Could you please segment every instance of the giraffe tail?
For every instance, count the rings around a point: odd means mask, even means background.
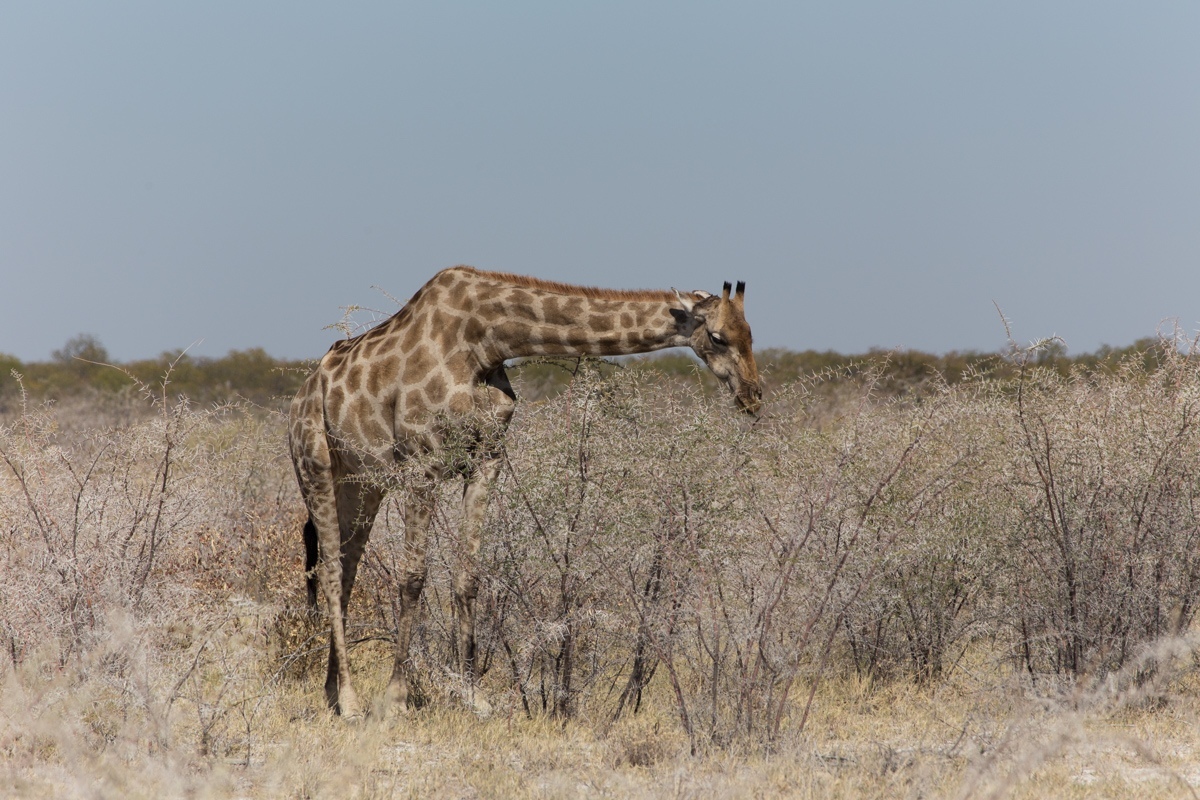
[[[310,609],[316,611],[318,604],[318,583],[316,573],[316,568],[319,557],[319,548],[317,530],[314,521],[310,516],[303,527],[303,536],[305,548],[305,576],[307,592],[307,599]]]

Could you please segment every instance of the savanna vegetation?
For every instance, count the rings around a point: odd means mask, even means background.
[[[230,352],[223,357],[196,357],[183,350],[166,351],[155,358],[120,363],[111,358],[103,343],[92,334],[79,334],[54,351],[50,361],[25,363],[0,351],[0,411],[10,411],[19,396],[39,402],[88,396],[134,394],[147,388],[160,393],[163,378],[168,376],[167,397],[186,397],[194,404],[245,402],[270,410],[284,409],[316,361],[275,359],[260,348]],[[826,390],[837,391],[848,381],[858,383],[869,375],[876,394],[898,395],[919,393],[931,384],[955,385],[965,380],[1011,378],[1015,372],[1012,354],[959,352],[937,355],[914,351],[876,351],[855,355],[826,352],[768,349],[756,353],[760,369],[769,377],[768,387],[781,387],[814,375],[823,375]],[[1135,359],[1151,370],[1161,363],[1161,341],[1150,337],[1123,348],[1101,347],[1098,351],[1069,357],[1062,342],[1050,341],[1036,349],[1031,361],[1064,377],[1076,372],[1110,372]],[[669,352],[634,359],[642,368],[672,378],[695,382],[705,393],[715,389],[715,380],[688,354]],[[524,399],[537,399],[560,392],[570,382],[571,370],[553,362],[530,360],[519,367]],[[338,326],[350,334],[361,328],[345,323]]]
[[[6,363],[0,403],[0,795],[38,797],[742,796],[889,797],[1190,796],[1200,777],[1200,679],[1193,623],[1200,603],[1200,362],[1184,341],[1163,339],[1070,359],[1053,341],[1001,354],[870,353],[863,356],[766,351],[760,361],[771,391],[761,420],[745,419],[680,355],[625,363],[537,361],[512,370],[523,401],[510,428],[478,566],[481,577],[478,667],[496,712],[480,720],[459,705],[450,588],[461,487],[443,486],[434,519],[424,613],[413,651],[422,707],[407,716],[347,727],[322,708],[326,626],[305,607],[300,530],[304,515],[284,448],[283,405],[307,367],[252,351],[209,360],[177,354],[113,368],[95,338],[78,337],[46,364]],[[393,489],[378,520],[350,613],[361,689],[377,693],[389,676],[408,473],[374,475]]]

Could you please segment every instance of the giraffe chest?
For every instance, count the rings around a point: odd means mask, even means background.
[[[451,420],[468,420],[481,414],[491,417],[499,413],[504,423],[511,417],[512,393],[505,377],[498,386],[463,356],[437,357],[424,349],[408,354],[393,352],[372,361],[350,362],[329,370],[326,394],[326,420],[331,430],[341,437],[360,442],[392,442],[412,438],[425,438]]]

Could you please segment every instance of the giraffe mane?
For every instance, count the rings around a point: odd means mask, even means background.
[[[675,301],[673,292],[666,290],[626,290],[581,286],[510,273],[481,270],[465,265],[452,268],[464,271],[511,285],[548,291],[556,294],[606,300],[653,301]]]

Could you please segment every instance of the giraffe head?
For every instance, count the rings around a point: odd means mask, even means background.
[[[754,355],[751,330],[744,316],[744,282],[737,282],[736,292],[731,296],[731,283],[725,282],[721,297],[700,290],[689,293],[674,292],[682,308],[672,310],[682,334],[687,336],[691,347],[710,369],[731,391],[737,406],[748,413],[757,414],[760,407],[762,394]]]

